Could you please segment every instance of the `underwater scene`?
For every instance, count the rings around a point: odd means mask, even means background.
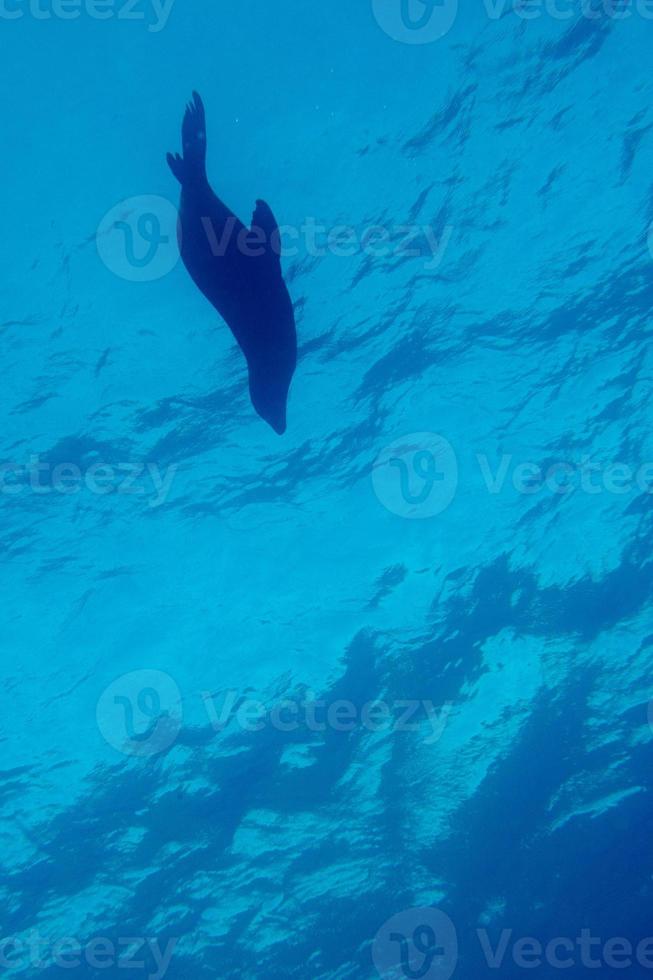
[[[653,354],[653,1],[645,0],[338,0],[0,0],[4,94],[0,330],[4,428],[1,443],[0,977],[140,978],[147,980],[421,980],[581,976],[653,977],[653,751]]]

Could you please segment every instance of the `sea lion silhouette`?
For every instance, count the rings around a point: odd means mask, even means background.
[[[183,156],[168,153],[167,162],[181,185],[179,235],[181,256],[191,278],[229,326],[247,361],[251,401],[257,413],[279,434],[285,433],[288,394],[297,359],[297,342],[293,305],[282,275],[280,256],[280,233],[271,209],[264,201],[257,200],[249,230],[213,192],[206,174],[206,135],[205,110],[200,96],[194,91],[192,102],[187,105],[182,128]]]

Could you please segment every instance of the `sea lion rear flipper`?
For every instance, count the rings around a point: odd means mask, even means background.
[[[178,155],[168,154],[167,161],[173,173],[181,183],[189,179],[205,176],[206,146],[206,124],[204,107],[201,99],[197,92],[193,92],[193,100],[187,104],[182,126],[182,136],[183,158]]]
[[[258,199],[256,202],[256,207],[252,216],[251,231],[255,232],[257,229],[264,234],[266,245],[266,252],[280,261],[281,249],[281,235],[279,227],[272,211],[269,206],[265,201]]]
[[[172,172],[179,182],[183,184],[184,174],[184,162],[181,156],[178,154],[167,153],[167,161]]]

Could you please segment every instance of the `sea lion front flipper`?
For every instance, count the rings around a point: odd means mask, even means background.
[[[281,249],[281,232],[271,209],[265,201],[258,199],[253,214],[251,224],[251,233],[257,236],[264,237],[266,254],[275,258],[280,263]]]

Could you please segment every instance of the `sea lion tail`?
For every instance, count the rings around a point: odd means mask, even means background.
[[[206,124],[204,107],[201,99],[197,92],[193,92],[193,99],[187,105],[182,126],[182,135],[183,157],[178,154],[167,154],[167,161],[175,177],[182,183],[204,176],[206,171]]]

